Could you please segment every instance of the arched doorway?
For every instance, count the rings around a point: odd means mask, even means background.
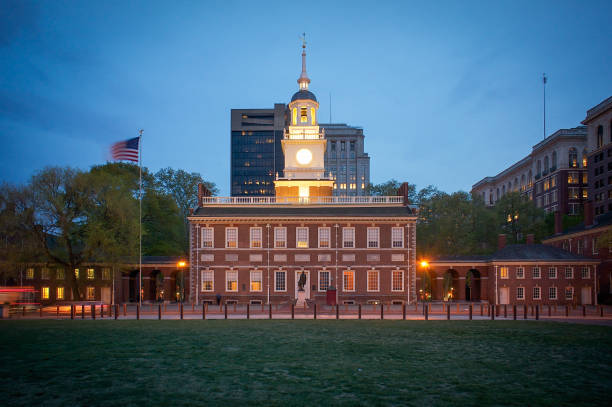
[[[165,299],[164,284],[164,277],[163,273],[159,270],[155,270],[150,275],[151,281],[150,279],[149,299],[156,301],[162,301]]]
[[[458,282],[459,278],[457,270],[452,269],[448,269],[445,273],[443,277],[443,288],[442,299],[445,301],[450,301],[458,297],[459,292],[458,291]]]
[[[480,286],[481,279],[480,272],[476,269],[471,269],[466,273],[465,296],[466,301],[480,301],[480,297],[481,285]]]
[[[139,272],[138,270],[134,270],[129,273],[129,291],[128,296],[129,302],[138,302],[138,293],[140,284],[139,283]]]
[[[172,273],[172,285],[174,289],[173,295],[171,300],[175,301],[180,302],[184,301],[185,297],[185,278],[184,271],[179,270]]]

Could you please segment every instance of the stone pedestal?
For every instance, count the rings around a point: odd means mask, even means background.
[[[299,291],[298,290],[297,295],[296,307],[308,308],[306,301],[306,292],[304,291]]]

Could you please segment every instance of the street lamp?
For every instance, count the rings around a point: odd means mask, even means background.
[[[177,301],[183,302],[184,296],[184,273],[182,268],[185,267],[186,263],[185,261],[179,261],[177,264],[178,269],[179,267],[181,281],[180,288],[180,290],[177,290]]]

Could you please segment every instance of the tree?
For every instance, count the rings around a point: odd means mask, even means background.
[[[500,233],[505,233],[509,236],[510,242],[517,243],[522,242],[527,234],[534,234],[536,239],[539,240],[546,236],[547,227],[546,226],[545,212],[541,208],[537,208],[533,201],[529,200],[527,196],[516,192],[509,192],[496,202],[495,206],[497,227]]]
[[[401,184],[395,179],[392,179],[388,181],[380,184],[368,184],[366,188],[366,195],[375,196],[393,196],[397,195],[398,190]],[[415,187],[414,185],[410,184],[414,192]]]
[[[183,243],[184,221],[176,204],[172,197],[155,190],[148,190],[143,199],[143,228],[145,232],[143,238],[143,255],[181,255],[186,253]]]

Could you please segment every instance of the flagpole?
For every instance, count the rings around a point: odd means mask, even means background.
[[[142,305],[142,298],[143,294],[142,289],[142,139],[143,131],[141,128],[139,131],[139,196],[139,305]]]

